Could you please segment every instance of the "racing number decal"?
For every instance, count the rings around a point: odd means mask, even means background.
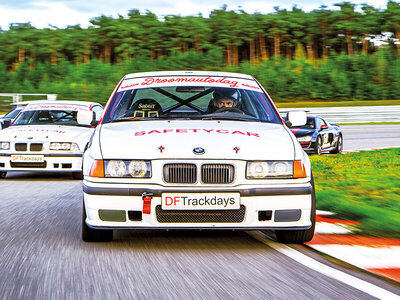
[[[329,144],[328,143],[328,134],[324,134],[323,137],[323,145]]]

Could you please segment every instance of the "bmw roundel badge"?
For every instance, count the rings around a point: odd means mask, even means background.
[[[200,147],[197,147],[193,149],[193,153],[199,155],[203,154],[205,153],[205,149]]]

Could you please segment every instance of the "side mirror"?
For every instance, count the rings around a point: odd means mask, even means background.
[[[306,124],[307,120],[307,116],[305,111],[289,111],[287,114],[286,123],[288,127],[296,126],[302,126]]]
[[[77,116],[77,120],[78,124],[83,125],[92,126],[92,122],[94,121],[95,117],[95,116],[94,112],[90,111],[78,111]]]
[[[324,130],[324,129],[328,128],[328,125],[324,124],[322,126],[321,124],[320,130]]]
[[[12,121],[10,120],[12,119],[4,119],[2,123],[2,129],[8,128],[10,126]]]

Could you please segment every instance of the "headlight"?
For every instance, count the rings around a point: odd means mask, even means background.
[[[107,163],[106,164],[106,176],[108,175],[111,177],[124,177],[126,174],[126,166],[124,162],[120,160],[114,160]]]
[[[8,142],[0,142],[0,150],[9,150],[10,148],[10,143]]]
[[[131,161],[129,164],[129,169],[128,167],[129,174],[133,177],[138,177],[138,178],[142,177],[146,177],[146,174],[148,177],[150,170],[150,166],[146,164],[150,162],[140,161]]]
[[[298,142],[310,142],[312,138],[311,136],[303,136],[305,137],[301,137],[297,138]]]
[[[59,142],[52,142],[51,144],[50,142],[49,149],[52,150],[70,151],[79,151],[79,147],[76,143],[64,142],[65,143]]]
[[[257,161],[253,162],[247,162],[246,179],[253,179],[274,178],[278,177],[289,178],[293,178],[293,161],[275,161],[271,162],[263,161]]]
[[[134,160],[130,161],[116,160],[105,161],[105,177],[122,177],[145,178],[151,178],[151,165],[150,161]]]

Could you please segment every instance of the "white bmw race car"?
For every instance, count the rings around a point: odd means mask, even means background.
[[[84,180],[83,184],[84,198],[82,237],[83,241],[112,241],[114,229],[219,229],[274,230],[279,241],[287,243],[300,243],[308,241],[313,237],[315,221],[315,195],[310,163],[309,159],[281,117],[269,96],[253,77],[241,74],[212,72],[162,72],[140,73],[126,75],[117,86],[109,100],[102,118],[84,155]],[[286,124],[296,125],[305,124],[306,116],[304,112],[290,112]]]
[[[77,179],[82,178],[82,154],[86,147],[97,123],[103,111],[103,107],[99,104],[92,102],[58,100],[54,101],[36,102],[26,105],[9,127],[0,131],[0,177],[5,178],[8,171],[38,171],[61,172],[72,172],[73,177]],[[79,124],[81,118],[84,124]]]

